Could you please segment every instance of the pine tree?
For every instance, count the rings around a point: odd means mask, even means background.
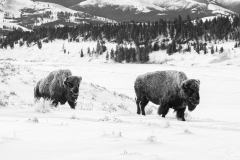
[[[159,47],[158,42],[155,42],[153,47],[153,51],[158,51],[159,49]]]
[[[199,54],[200,53],[199,44],[197,41],[196,48],[196,52]]]
[[[22,41],[20,41],[19,44],[20,47],[24,45],[24,42]]]
[[[214,54],[214,47],[212,45],[211,50],[211,54]]]
[[[91,53],[90,48],[91,47],[88,47],[87,52],[88,55],[90,56]]]
[[[42,47],[42,44],[40,40],[37,42],[37,44],[39,49],[43,48]]]
[[[174,52],[173,51],[172,44],[170,42],[167,47],[167,54],[170,55]]]
[[[234,48],[237,48],[238,47],[237,42],[236,42],[234,46]]]
[[[100,42],[98,40],[97,43],[96,50],[97,54],[100,54],[101,50]]]
[[[223,47],[221,47],[219,52],[222,53],[223,53],[224,50]]]
[[[106,60],[109,60],[109,54],[107,50],[106,56]]]
[[[13,49],[14,47],[14,43],[12,41],[10,44],[10,48]]]
[[[94,47],[92,51],[92,57],[94,55],[95,51]]]
[[[81,48],[81,53],[80,57],[84,57],[83,50]]]
[[[206,45],[203,46],[204,54],[207,54],[207,49]]]
[[[63,43],[62,50],[63,52],[65,49],[65,43]],[[64,53],[65,53],[65,52],[64,51]]]
[[[114,51],[112,47],[110,54],[111,55],[111,59],[114,59]]]
[[[166,46],[164,42],[162,42],[160,46],[160,47],[161,50],[165,50],[166,48]]]

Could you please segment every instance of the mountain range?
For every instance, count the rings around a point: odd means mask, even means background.
[[[3,18],[7,23],[9,19],[14,18],[14,22],[23,25],[60,25],[85,23],[94,22],[100,23],[111,22],[109,23],[127,21],[153,21],[161,19],[172,19],[180,15],[183,17],[189,15],[193,18],[197,17],[201,18],[205,17],[221,15],[225,15],[240,14],[240,0],[36,0],[0,0],[0,19]],[[66,12],[71,13],[70,15],[62,14],[58,14],[61,12]]]

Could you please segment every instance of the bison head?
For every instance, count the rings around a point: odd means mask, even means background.
[[[190,80],[185,80],[182,84],[182,88],[184,92],[185,98],[186,102],[187,100],[188,109],[189,111],[193,111],[199,103],[200,102],[199,89],[200,85],[200,81],[195,79],[188,79]]]
[[[64,85],[66,86],[67,91],[66,96],[67,94],[67,100],[75,103],[78,97],[79,91],[79,87],[82,79],[81,77],[73,76],[68,76],[70,77],[66,77],[64,81]]]

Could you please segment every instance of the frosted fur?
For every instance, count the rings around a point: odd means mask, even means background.
[[[76,104],[76,100],[78,96],[78,92],[79,90],[78,88],[82,78],[81,77],[73,76],[70,70],[64,70],[60,69],[52,72],[45,78],[41,79],[36,85],[34,89],[34,94],[35,100],[37,100],[41,98],[48,99],[52,100],[54,105],[57,106],[60,101],[61,104],[65,104],[67,100],[68,102],[71,107],[71,108],[75,108]],[[68,85],[70,82],[73,87],[72,88],[71,90]]]
[[[196,106],[195,105],[199,99],[198,95],[200,82],[194,79],[188,79],[185,73],[178,71],[171,70],[167,71],[160,71],[152,72],[141,75],[137,77],[134,86],[136,95],[137,113],[140,114],[141,110],[143,115],[145,115],[144,109],[148,102],[150,101],[157,105],[160,105],[158,109],[158,114],[164,117],[168,112],[169,108],[173,108],[177,113],[177,117],[184,119],[184,112],[187,105],[191,108],[188,110],[194,110]],[[189,89],[198,93],[193,93],[194,98],[188,94]],[[182,87],[185,86],[185,89]]]

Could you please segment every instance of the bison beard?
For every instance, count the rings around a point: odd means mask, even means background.
[[[81,77],[76,76],[72,76],[72,74],[70,70],[58,70],[51,72],[48,76],[40,80],[36,85],[34,89],[34,96],[35,100],[39,100],[41,97],[45,99],[50,99],[55,107],[60,103],[60,104],[64,105],[67,101],[68,103],[72,109],[75,109],[75,107],[77,103],[76,101],[78,97],[80,83],[82,79]]]
[[[137,112],[139,115],[142,111],[142,115],[146,115],[144,110],[149,101],[153,102],[155,104],[159,105],[158,114],[164,117],[166,116],[170,107],[176,111],[176,116],[184,121],[185,121],[184,114],[187,105],[190,111],[193,111],[199,103],[200,98],[199,95],[199,91],[200,81],[193,79],[188,79],[185,73],[177,71],[156,71],[158,72],[153,72],[138,76],[135,82],[134,86],[136,95]]]

